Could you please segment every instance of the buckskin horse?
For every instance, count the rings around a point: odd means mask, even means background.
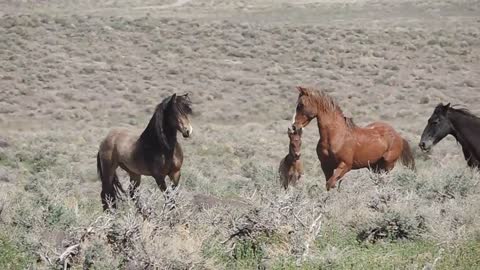
[[[328,95],[315,89],[298,86],[298,96],[296,109],[293,118],[293,129],[299,129],[303,128],[316,118],[320,135],[320,139],[316,151],[326,178],[326,189],[329,190],[335,187],[337,181],[341,181],[343,176],[352,169],[369,168],[375,172],[388,171],[392,170],[399,159],[411,169],[415,169],[415,162],[408,142],[397,133],[390,125],[380,122],[374,122],[362,128],[355,125],[352,119],[346,118],[337,103]]]
[[[130,195],[132,198],[140,183],[142,175],[154,177],[159,188],[164,192],[168,189],[164,179],[168,175],[172,183],[172,190],[178,185],[181,175],[180,170],[183,163],[183,153],[177,138],[177,131],[181,132],[184,137],[190,137],[193,130],[188,116],[192,113],[191,104],[188,94],[184,95],[173,94],[158,104],[147,126],[140,135],[130,130],[121,128],[112,129],[101,143],[97,156],[97,170],[102,183],[101,197],[104,211],[108,209],[110,202],[112,207],[116,209],[116,199],[119,192],[125,192],[116,174],[116,170],[119,166],[129,174],[131,183]]]

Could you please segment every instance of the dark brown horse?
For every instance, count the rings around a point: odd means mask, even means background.
[[[301,151],[301,139],[302,129],[297,130],[295,131],[289,128],[288,127],[289,145],[289,153],[281,160],[279,168],[280,181],[283,187],[287,189],[290,184],[295,185],[297,184],[303,174],[303,165],[300,159]]]
[[[116,173],[116,168],[120,167],[129,174],[131,183],[130,194],[132,198],[136,188],[140,185],[141,175],[153,176],[163,193],[167,188],[164,178],[168,175],[173,183],[172,190],[178,185],[180,177],[180,171],[183,161],[183,152],[177,140],[177,131],[181,132],[184,137],[189,137],[192,133],[192,127],[188,116],[192,113],[190,100],[188,95],[177,96],[173,94],[162,101],[156,108],[145,130],[140,135],[127,129],[112,129],[100,145],[97,157],[97,170],[102,183],[101,197],[104,210],[108,209],[109,203],[114,207],[118,192],[124,192]]]
[[[474,115],[466,109],[451,108],[450,103],[445,105],[440,104],[436,107],[423,132],[419,145],[422,150],[428,151],[436,144],[448,135],[452,135],[461,145],[465,159],[470,167],[480,168],[480,118]]]
[[[349,171],[353,169],[369,168],[376,172],[393,170],[397,160],[401,159],[403,163],[413,169],[415,165],[413,156],[408,142],[404,139],[388,124],[379,122],[372,123],[363,128],[356,126],[351,119],[344,117],[343,112],[332,98],[320,91],[303,87],[297,87],[299,94],[295,113],[293,119],[293,129],[303,128],[316,118],[320,134],[320,138],[317,148],[317,154],[327,181],[326,186],[327,190],[334,188],[337,182]]]

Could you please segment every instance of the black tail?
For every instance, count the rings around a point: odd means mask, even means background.
[[[109,181],[109,179],[105,179],[101,161],[100,157],[100,153],[97,153],[97,172],[100,179],[102,183],[101,197],[104,211],[109,208],[109,203],[111,203],[112,207],[116,209],[116,201],[119,192],[126,193],[119,181],[117,174],[114,171],[112,182]]]
[[[120,182],[116,173],[114,173],[113,182],[113,184],[115,188],[115,192],[116,194],[120,192],[123,194],[125,194],[125,190],[123,188]]]
[[[100,157],[100,153],[98,151],[97,156],[97,173],[99,177],[103,184],[103,175],[101,163]]]
[[[403,147],[401,155],[401,160],[403,164],[412,170],[416,170],[415,162],[413,153],[407,140],[403,139]]]

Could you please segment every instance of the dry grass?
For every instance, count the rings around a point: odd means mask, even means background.
[[[158,7],[174,1],[121,1],[105,2],[48,0],[44,6],[34,1],[1,2],[0,37],[0,202],[0,269],[57,268],[70,265],[75,269],[301,269],[382,269],[395,267],[413,269],[455,269],[479,267],[480,247],[480,174],[466,168],[459,148],[451,138],[441,143],[428,155],[416,151],[417,173],[398,167],[391,175],[373,175],[366,171],[355,171],[347,175],[341,190],[327,193],[315,151],[318,135],[313,125],[304,131],[302,156],[306,173],[300,186],[284,192],[278,183],[277,165],[288,149],[286,130],[292,115],[297,84],[317,86],[335,97],[345,114],[361,125],[374,120],[388,121],[415,145],[428,117],[438,102],[460,103],[477,113],[480,96],[480,28],[475,1],[299,1],[211,1],[195,0],[167,11]],[[151,178],[144,177],[136,202],[125,197],[116,213],[102,213],[95,164],[97,145],[111,126],[143,128],[157,103],[166,95],[175,92],[190,92],[194,103],[194,137],[182,141],[186,157],[176,209],[165,211],[163,197]],[[127,6],[144,7],[153,5],[157,7],[128,10]],[[122,183],[127,186],[127,176],[121,172]]]

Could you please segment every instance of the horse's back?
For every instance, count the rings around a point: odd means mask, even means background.
[[[135,133],[128,129],[124,128],[112,128],[107,134],[101,143],[101,148],[110,148],[119,143],[119,141],[129,140],[129,139],[137,136],[138,137]]]
[[[359,133],[364,133],[370,136],[378,136],[384,139],[389,142],[390,145],[394,141],[402,140],[402,138],[398,132],[389,124],[384,122],[373,122],[363,128],[360,128],[356,130],[361,132]]]
[[[139,137],[138,133],[132,130],[124,128],[112,128],[109,132],[100,145],[100,152],[105,154],[112,155],[114,151],[121,159],[122,156],[129,155],[132,151],[133,146]]]
[[[396,132],[393,127],[389,124],[384,122],[378,121],[377,122],[373,122],[367,125],[364,129],[367,129],[372,130],[370,129],[376,130],[383,133],[392,131],[395,132]]]

